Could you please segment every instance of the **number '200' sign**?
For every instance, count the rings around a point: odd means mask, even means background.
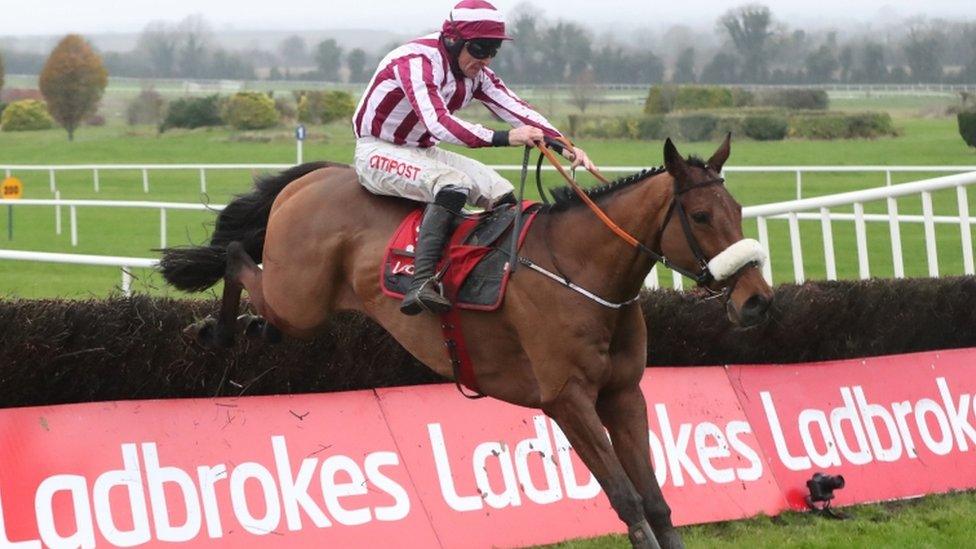
[[[10,177],[2,181],[2,199],[18,199],[22,197],[23,191],[23,183],[18,179],[14,177]]]

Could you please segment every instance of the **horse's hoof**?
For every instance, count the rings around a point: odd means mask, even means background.
[[[265,319],[259,316],[243,314],[237,318],[237,325],[239,330],[249,339],[259,339],[271,344],[279,343],[282,339],[282,332],[275,327]]]
[[[234,339],[233,334],[223,330],[216,318],[209,316],[188,326],[183,331],[184,336],[195,342],[205,349],[231,348],[234,344]]]

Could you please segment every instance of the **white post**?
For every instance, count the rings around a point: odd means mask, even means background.
[[[61,207],[58,203],[55,207],[55,225],[56,235],[62,235],[62,224]],[[55,200],[60,201],[60,191],[55,191]]]
[[[99,172],[97,168],[96,168],[94,169],[93,170],[93,178],[94,192],[99,194],[100,190]]]
[[[5,171],[5,178],[10,178],[11,176],[11,170],[10,168],[6,168]]]
[[[56,190],[56,185],[55,170],[53,169],[49,169],[49,173],[50,189],[51,193],[54,193]]]
[[[922,199],[927,257],[930,277],[939,277],[937,250],[934,223],[932,197],[930,192],[922,192]]]
[[[833,243],[831,219],[829,208],[822,207],[820,211],[821,213],[822,234],[823,238],[826,273],[828,280],[837,280],[836,264]]]
[[[207,190],[207,186],[205,170],[204,168],[200,168],[199,173],[200,171],[200,190],[201,194],[206,194]]]
[[[802,170],[796,170],[796,199],[799,200],[802,198]]]
[[[794,271],[794,276],[796,284],[801,284],[805,281],[805,277],[803,264],[802,249],[799,228],[797,212],[789,212],[788,217],[792,252]]]
[[[145,193],[149,193],[149,188],[148,171],[147,169],[142,169],[143,189]]]
[[[757,217],[757,227],[759,240],[765,251],[767,258],[763,265],[763,275],[768,284],[772,285],[773,281],[771,267],[772,257],[771,259],[766,219],[763,217]]]
[[[299,165],[303,163],[303,140],[296,140],[297,145],[297,164]]]
[[[967,192],[965,186],[961,185],[957,187],[957,195],[960,223],[961,238],[964,262],[964,270],[965,274],[970,275],[974,274],[974,264],[970,223]]]
[[[69,208],[70,214],[70,221],[71,243],[73,247],[77,246],[78,239],[77,234],[77,216],[76,211],[77,209],[75,205],[71,205]]]
[[[864,209],[862,203],[854,203],[855,224],[856,238],[859,266],[859,274],[861,279],[866,279],[870,277],[865,221],[864,218]]]
[[[127,266],[121,266],[122,280],[122,292],[124,296],[129,297],[131,296],[131,292],[132,276]]]
[[[683,290],[683,276],[676,271],[672,271],[673,285],[674,290]]]
[[[167,230],[167,223],[166,208],[160,208],[160,248],[165,248],[167,240],[166,236]]]
[[[900,223],[898,217],[898,212],[897,199],[892,197],[887,198],[889,217],[889,224],[892,252],[894,275],[897,278],[904,278],[904,265],[900,232]]]
[[[656,263],[647,276],[644,284],[649,289],[659,289],[658,265]]]
[[[891,170],[886,170],[886,186],[892,186]]]

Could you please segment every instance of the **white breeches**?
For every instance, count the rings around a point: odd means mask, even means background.
[[[361,183],[366,189],[376,194],[402,197],[428,203],[432,202],[438,191],[447,186],[457,187],[467,191],[469,204],[484,208],[490,207],[495,201],[514,189],[512,184],[497,173],[480,162],[437,147],[420,148],[397,145],[371,137],[357,138],[355,153],[355,167]]]

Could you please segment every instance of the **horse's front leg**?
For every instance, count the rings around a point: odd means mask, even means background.
[[[628,527],[628,532],[632,546],[642,548],[660,548],[645,516],[640,497],[609,442],[594,405],[595,395],[591,395],[580,382],[571,379],[553,401],[543,406],[542,410],[558,424],[577,453],[601,485],[618,516]]]
[[[635,486],[642,499],[643,510],[661,547],[668,549],[676,549],[685,547],[671,520],[671,511],[656,480],[650,459],[646,403],[639,386],[634,383],[620,388],[606,389],[600,394],[596,404],[596,408],[601,420],[609,432],[614,450],[628,476]]]

